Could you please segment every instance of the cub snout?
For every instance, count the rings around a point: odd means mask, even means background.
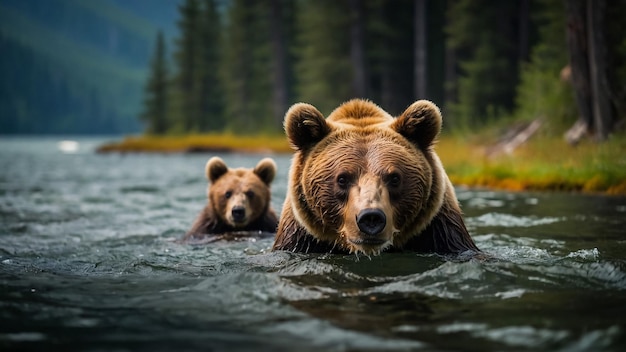
[[[232,218],[234,222],[239,223],[244,222],[246,218],[246,210],[244,206],[236,206],[232,208],[231,212]]]

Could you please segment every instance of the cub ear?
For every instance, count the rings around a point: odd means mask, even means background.
[[[213,183],[222,176],[228,172],[228,167],[221,158],[217,157],[212,157],[207,163],[205,167],[205,171],[207,179],[212,183]]]
[[[421,149],[426,149],[432,145],[441,130],[442,124],[442,117],[439,108],[432,102],[425,100],[420,100],[415,102],[411,105],[391,124],[391,128],[403,136]]]
[[[277,166],[273,159],[269,158],[264,158],[258,162],[253,171],[266,185],[269,185],[273,180],[276,174]]]
[[[312,105],[304,103],[298,103],[291,106],[285,115],[284,126],[290,145],[296,151],[300,150],[304,151],[312,147],[326,136],[331,130],[323,115]]]

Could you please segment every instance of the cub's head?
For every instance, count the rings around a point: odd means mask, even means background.
[[[352,100],[340,106],[326,118],[312,105],[300,103],[291,107],[285,116],[285,128],[290,145],[296,151],[290,171],[289,195],[295,219],[312,235],[318,239],[355,253],[376,254],[390,245],[400,246],[425,228],[441,207],[445,190],[445,172],[432,147],[441,128],[442,118],[437,106],[428,101],[417,101],[398,117],[394,118],[373,103],[362,100]]]
[[[216,215],[224,222],[235,228],[243,228],[263,215],[270,205],[270,185],[276,173],[276,164],[272,159],[268,158],[263,159],[252,169],[241,168],[229,169],[221,158],[213,157],[207,162],[205,170],[209,182],[208,193],[209,201]]]

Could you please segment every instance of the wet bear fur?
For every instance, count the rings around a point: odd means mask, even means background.
[[[220,157],[213,157],[206,164],[205,171],[209,184],[207,190],[208,203],[197,217],[191,228],[184,237],[183,240],[202,238],[208,235],[217,235],[231,232],[248,231],[275,232],[278,221],[276,214],[270,204],[271,198],[270,185],[276,174],[277,166],[271,158],[263,158],[253,169],[245,168],[238,168],[230,169]]]
[[[468,251],[479,251],[466,229],[454,189],[434,149],[434,144],[442,125],[442,117],[437,105],[423,99],[414,103],[395,119],[374,103],[365,100],[355,99],[342,104],[326,118],[312,105],[301,103],[293,105],[286,114],[284,124],[289,143],[295,152],[290,169],[288,191],[282,210],[273,249],[309,253],[313,252],[378,254],[383,251],[411,251],[424,253],[457,254]]]

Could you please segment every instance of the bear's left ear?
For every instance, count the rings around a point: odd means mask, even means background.
[[[439,108],[431,102],[426,100],[419,100],[411,105],[391,124],[391,128],[422,149],[425,149],[431,146],[441,130],[442,124],[442,117]]]
[[[212,157],[207,163],[205,167],[205,171],[207,179],[212,183],[213,183],[223,175],[228,172],[228,167],[222,159],[218,157]]]
[[[253,171],[266,185],[269,185],[273,180],[276,174],[277,166],[273,159],[269,158],[265,158],[261,160],[256,166]]]
[[[295,150],[306,151],[320,141],[331,132],[331,128],[326,121],[323,115],[312,105],[304,103],[298,103],[291,106],[285,115],[284,126],[290,145]]]

